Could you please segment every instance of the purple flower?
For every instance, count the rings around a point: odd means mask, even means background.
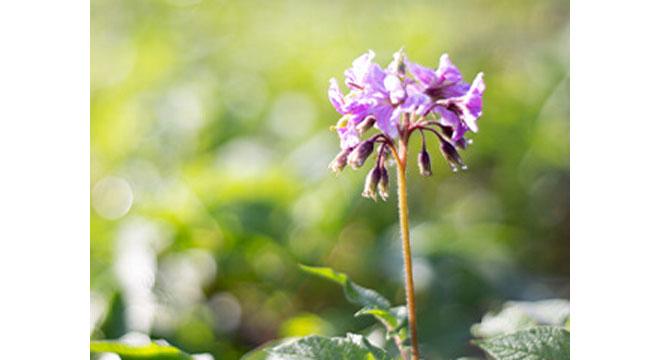
[[[472,132],[478,132],[477,120],[482,114],[482,97],[485,90],[485,84],[483,80],[483,73],[478,73],[467,93],[457,101],[457,105],[462,112],[464,121]]]
[[[354,168],[361,167],[373,152],[378,154],[375,167],[372,173],[386,173],[384,159],[390,155],[396,138],[405,143],[414,132],[427,133],[440,138],[440,150],[453,169],[465,168],[457,149],[464,149],[469,142],[464,136],[469,131],[478,132],[477,120],[482,114],[482,97],[485,90],[483,74],[479,73],[471,84],[464,81],[461,73],[446,54],[442,55],[436,71],[407,60],[403,50],[399,50],[385,69],[373,61],[375,54],[370,50],[355,59],[351,67],[344,72],[348,93],[344,94],[335,78],[331,79],[328,94],[330,101],[341,117],[335,127],[339,136],[342,150],[329,167],[336,172],[341,171],[348,163]],[[420,161],[422,174],[430,174],[430,158],[426,152]],[[373,198],[376,181],[372,179],[366,192]],[[362,136],[374,126],[379,131],[363,141]]]
[[[374,54],[371,50],[353,60],[353,66],[345,71],[346,83],[350,90],[349,94],[344,96],[340,89],[336,79],[331,79],[328,94],[331,102],[338,112],[348,118],[342,118],[336,127],[340,138],[342,148],[353,146],[359,141],[358,125],[369,116],[375,118],[375,126],[391,138],[396,138],[398,134],[398,120],[401,111],[396,111],[398,106],[406,97],[406,92],[399,76],[384,70],[377,64],[373,63]],[[397,56],[402,57],[402,52]],[[395,56],[395,62],[399,60]]]
[[[370,105],[368,99],[363,97],[358,93],[353,91],[346,96],[340,91],[337,79],[331,78],[328,93],[329,98],[336,111],[344,116],[337,123],[336,128],[340,138],[341,146],[343,149],[354,146],[359,142],[359,134],[356,128],[358,124],[364,120],[369,114]]]
[[[461,141],[468,130],[476,132],[478,128],[476,122],[481,115],[482,97],[485,87],[482,73],[478,74],[472,85],[464,82],[461,74],[457,67],[452,63],[447,54],[443,54],[440,59],[438,69],[434,71],[430,69],[411,62],[407,63],[410,72],[418,81],[420,91],[431,98],[433,104],[428,108],[440,116],[440,123],[444,126],[451,128],[452,132],[451,139],[455,142]]]
[[[365,80],[369,72],[372,65],[373,65],[372,61],[375,56],[374,52],[370,49],[368,52],[360,56],[353,61],[352,67],[348,69],[344,72],[345,78],[345,82],[348,87],[352,89],[363,89]]]
[[[461,96],[467,92],[469,85],[463,81],[460,71],[453,64],[450,60],[447,54],[443,54],[440,58],[438,69],[434,71],[433,70],[411,62],[406,63],[411,73],[419,82],[424,92],[435,100],[444,99]]]
[[[399,112],[395,112],[398,105],[406,98],[406,93],[399,78],[395,75],[386,73],[378,64],[373,64],[366,78],[364,92],[363,96],[369,99],[370,106],[368,110],[369,115],[374,116],[376,127],[382,131],[391,138],[395,138],[399,135],[398,130],[398,126]]]

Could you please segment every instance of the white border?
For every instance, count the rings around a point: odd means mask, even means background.
[[[89,3],[85,1],[11,1],[0,4],[0,209],[0,337],[3,358],[44,359],[60,358],[84,359],[89,357],[89,153]]]
[[[574,359],[644,359],[657,357],[656,340],[659,321],[660,279],[659,193],[660,179],[660,115],[656,107],[660,102],[658,70],[660,63],[658,40],[660,20],[657,1],[584,1],[574,0],[571,5],[571,328],[572,354]]]
[[[5,358],[88,358],[89,276],[89,2],[18,2],[0,5],[0,100],[0,232],[2,248],[0,252],[0,334]],[[657,5],[650,1],[573,1],[571,5],[571,309],[572,356],[576,359],[613,359],[650,358],[654,352],[660,293],[660,238],[658,229],[660,172],[659,168],[660,116],[657,112],[660,57],[656,34],[660,34]]]

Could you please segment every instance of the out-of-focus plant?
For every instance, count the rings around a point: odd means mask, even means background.
[[[348,95],[341,92],[337,79],[331,79],[328,93],[331,103],[342,116],[335,127],[340,139],[341,150],[329,167],[338,173],[348,165],[355,169],[363,166],[371,155],[375,154],[374,166],[367,174],[362,195],[366,198],[387,200],[389,195],[389,181],[388,166],[395,166],[397,174],[397,194],[405,279],[406,305],[394,307],[386,298],[375,291],[356,284],[347,275],[328,268],[302,267],[305,271],[341,284],[348,301],[361,307],[354,315],[361,316],[370,315],[384,327],[390,346],[378,347],[364,336],[350,333],[340,337],[328,337],[316,335],[278,340],[248,354],[244,359],[411,359],[416,360],[421,358],[417,336],[417,320],[412,263],[406,177],[410,139],[417,132],[421,137],[421,150],[416,158],[421,176],[430,176],[432,172],[427,135],[436,140],[437,147],[453,171],[468,169],[459,153],[459,149],[466,149],[471,142],[465,135],[478,130],[477,121],[482,112],[482,98],[485,88],[482,72],[477,75],[471,84],[464,81],[461,73],[452,63],[447,55],[442,55],[437,69],[433,70],[409,61],[401,49],[393,55],[393,61],[384,69],[373,61],[375,54],[371,51],[357,58],[345,73],[345,83],[349,90]],[[560,326],[543,324],[531,318],[521,317],[521,323],[503,333],[486,333],[486,320],[472,330],[478,339],[473,342],[494,359],[563,359],[568,357],[568,331]],[[135,346],[120,342],[92,342],[91,352],[114,352],[125,358],[169,358],[186,359],[195,357],[165,343],[156,342]]]
[[[370,315],[385,328],[387,341],[393,343],[399,354],[390,351],[387,342],[384,347],[376,347],[363,336],[349,333],[344,337],[335,337],[331,338],[315,335],[303,337],[278,340],[271,343],[246,355],[242,360],[281,360],[288,359],[311,360],[352,359],[405,359],[407,355],[405,350],[410,344],[410,338],[407,330],[408,320],[405,306],[393,306],[385,297],[374,290],[356,284],[346,274],[337,272],[330,268],[320,267],[300,266],[304,271],[339,284],[343,289],[344,295],[349,302],[361,307],[355,314],[356,317]],[[554,299],[535,302],[510,302],[505,304],[500,312],[488,312],[479,324],[473,326],[472,331],[476,339],[471,342],[482,349],[492,360],[560,360],[569,359],[570,339],[568,328],[569,306],[566,300]]]

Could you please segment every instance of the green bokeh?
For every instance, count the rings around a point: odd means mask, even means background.
[[[167,340],[191,353],[210,352],[218,359],[236,359],[246,351],[278,336],[311,331],[331,335],[372,330],[369,319],[351,317],[356,309],[344,300],[339,288],[299,272],[296,263],[330,266],[348,274],[357,282],[379,290],[399,305],[404,302],[395,201],[374,203],[359,196],[367,168],[334,176],[326,168],[338,150],[337,136],[327,129],[339,118],[325,96],[329,77],[340,77],[353,59],[370,48],[376,51],[378,63],[387,64],[393,52],[404,46],[410,58],[432,67],[446,51],[469,80],[483,70],[487,86],[479,132],[464,156],[470,171],[453,174],[435,150],[432,154],[434,177],[422,178],[411,167],[409,187],[419,301],[421,346],[427,358],[448,358],[479,353],[468,344],[470,326],[486,311],[507,300],[569,297],[569,104],[568,1],[296,1],[94,0],[91,4],[91,180],[91,241],[92,337],[103,339],[136,329]],[[420,142],[412,142],[413,157]]]

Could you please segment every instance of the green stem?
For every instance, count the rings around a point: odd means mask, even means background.
[[[412,344],[412,360],[419,360],[420,357],[419,352],[417,336],[417,329],[416,312],[414,288],[410,241],[409,218],[407,195],[406,168],[407,152],[407,139],[401,139],[399,142],[399,151],[397,152],[392,145],[394,158],[396,159],[397,169],[398,203],[402,245],[402,249],[404,262],[406,297],[411,342]]]

